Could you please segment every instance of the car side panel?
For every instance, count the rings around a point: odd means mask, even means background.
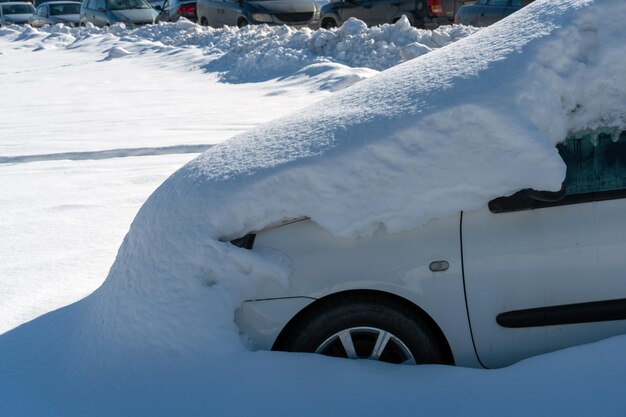
[[[257,235],[253,251],[280,251],[288,260],[291,271],[288,285],[282,286],[276,282],[268,282],[260,289],[258,298],[295,297],[319,298],[343,291],[369,289],[392,293],[409,300],[424,310],[439,326],[450,344],[456,363],[465,366],[479,366],[472,344],[468,322],[463,285],[459,233],[460,215],[442,220],[436,220],[408,232],[393,234],[380,231],[372,237],[354,240],[335,237],[311,221],[302,221],[262,232]],[[446,260],[450,266],[448,270],[441,272],[432,272],[429,268],[430,262]]]
[[[491,213],[487,208],[463,215],[463,251],[469,315],[478,355],[484,366],[491,368],[505,366],[530,356],[600,339],[626,332],[626,320],[588,323],[550,325],[546,326],[504,327],[496,322],[496,317],[501,313],[548,307],[562,308],[567,305],[626,298],[626,275],[623,258],[626,248],[625,200],[610,200],[504,213]]]
[[[341,19],[342,23],[353,17],[368,23],[371,18],[371,12],[373,5],[373,0],[355,0],[354,2],[346,3],[337,11]]]

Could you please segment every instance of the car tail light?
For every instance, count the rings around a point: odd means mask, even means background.
[[[442,16],[444,15],[441,0],[427,0],[428,9],[431,16],[432,17],[437,17]]]
[[[196,11],[196,5],[194,4],[184,4],[179,7],[179,14],[184,15],[195,15]]]

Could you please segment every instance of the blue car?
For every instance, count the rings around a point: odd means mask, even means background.
[[[474,5],[465,5],[459,8],[455,16],[455,23],[479,27],[488,26],[500,20],[532,2],[534,0],[478,0]]]

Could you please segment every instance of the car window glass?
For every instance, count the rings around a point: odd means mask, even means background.
[[[521,1],[519,0],[512,0],[511,6],[516,7],[521,7]]]
[[[105,0],[95,0],[94,10],[95,9],[104,9],[105,7]]]
[[[567,173],[565,183],[566,195],[572,195],[620,190],[626,190],[626,131],[616,130],[590,133],[572,136],[558,146],[559,153],[567,165]]]
[[[508,0],[488,0],[488,4],[494,6],[507,6],[508,4]]]
[[[3,13],[8,15],[15,14],[29,14],[34,12],[34,8],[29,4],[14,4],[12,5],[3,5]]]
[[[62,15],[79,14],[80,10],[80,5],[76,4],[50,4],[50,15]]]
[[[41,5],[43,6],[38,7],[36,11],[36,14],[39,15],[45,15],[45,5]]]

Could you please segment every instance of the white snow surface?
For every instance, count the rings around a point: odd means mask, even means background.
[[[235,308],[265,279],[284,281],[289,270],[277,259],[236,248],[222,241],[281,220],[306,215],[333,234],[350,238],[365,237],[380,229],[395,233],[459,211],[479,208],[492,198],[528,187],[557,191],[564,177],[564,166],[553,146],[569,133],[604,126],[626,127],[626,41],[621,16],[626,16],[626,4],[620,0],[540,0],[490,28],[359,82],[293,114],[252,129],[212,147],[172,175],[143,205],[127,234],[104,284],[88,298],[39,318],[0,336],[0,416],[48,415],[164,415],[413,415],[417,413],[472,416],[507,415],[618,416],[625,410],[626,336],[534,358],[502,370],[484,371],[435,366],[401,367],[361,361],[343,361],[309,355],[246,351],[232,319]],[[128,32],[118,27],[93,35],[117,49],[103,57],[115,61],[153,49],[156,40],[134,38],[157,28]],[[242,62],[233,63],[232,72],[216,60],[207,62],[198,48],[190,48],[189,61],[208,71],[219,71],[224,81],[262,81],[275,76],[269,66],[256,79]],[[45,45],[37,31],[26,29],[19,36]],[[58,32],[69,40],[67,48],[81,46],[75,35]],[[183,22],[185,30],[200,31]]]

